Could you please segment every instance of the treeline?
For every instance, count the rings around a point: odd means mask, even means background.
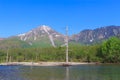
[[[70,45],[69,48],[69,61],[80,62],[95,62],[112,63],[119,63],[120,61],[120,39],[116,37],[113,37],[105,41],[102,42],[104,43],[97,45],[86,46],[78,45]],[[65,47],[61,47],[53,48],[54,47],[42,48],[38,47],[36,48],[15,48],[13,49],[9,48],[6,50],[0,50],[0,62],[14,62],[18,61],[16,62],[32,61],[36,62],[45,61],[45,62],[48,61],[65,61],[65,49],[66,49]]]

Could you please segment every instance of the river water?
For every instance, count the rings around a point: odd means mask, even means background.
[[[60,66],[52,66],[46,67],[42,66],[42,67],[24,66],[0,66],[0,80],[120,80],[120,64],[101,64],[103,65],[99,64],[101,65],[82,65],[66,67]]]

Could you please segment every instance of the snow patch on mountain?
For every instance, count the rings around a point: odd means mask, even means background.
[[[51,42],[47,44],[51,44],[54,48],[55,47],[60,43],[56,43],[55,45],[55,41],[64,42],[64,38],[63,35],[57,32],[50,27],[45,25],[41,25],[43,26],[40,26],[29,31],[23,34],[20,34],[15,37],[17,37],[21,40],[26,42],[30,44],[30,45],[40,41],[40,43],[43,41],[47,42],[45,41],[49,41]]]
[[[23,33],[25,34],[20,34],[16,36],[22,37],[20,36],[25,36],[27,34]]]
[[[50,28],[44,25],[42,26],[44,27],[42,27],[45,32],[47,33],[52,44],[52,46],[56,47],[52,36],[49,32]]]

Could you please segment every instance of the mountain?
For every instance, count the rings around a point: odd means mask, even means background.
[[[12,48],[16,48],[23,47],[21,48],[28,47],[49,47],[51,46],[56,47],[61,45],[64,44],[64,35],[61,34],[57,32],[48,26],[44,25],[40,26],[29,31],[25,33],[14,36],[12,36],[8,38],[7,38],[4,40],[0,40],[0,48],[5,49],[9,47]]]
[[[65,44],[65,36],[59,33],[48,26],[43,25],[41,26],[40,26],[29,31],[25,33],[14,36],[7,38],[3,39],[5,38],[0,38],[0,49],[14,48],[18,48],[35,47],[52,47],[50,46],[55,47],[60,46],[64,44]],[[96,43],[100,43],[100,42],[109,38],[113,36],[117,36],[120,37],[120,26],[106,26],[108,27],[103,27],[92,30],[89,29],[81,31],[80,33],[72,35],[73,36],[69,36],[69,42],[71,45],[75,44],[73,45],[80,44],[87,45]]]
[[[24,41],[28,43],[32,46],[51,46],[55,47],[64,43],[64,35],[61,34],[57,32],[48,26],[43,25],[41,26],[40,26],[26,33],[22,34],[20,34],[16,36],[14,36],[22,41]]]
[[[69,41],[71,42],[75,42],[83,44],[87,44],[100,43],[100,42],[109,38],[113,36],[119,36],[120,34],[120,26],[106,26],[108,27],[103,27],[92,30],[89,29],[81,31],[80,33],[76,34],[71,36]]]
[[[4,38],[0,38],[0,42],[2,40],[4,40]]]

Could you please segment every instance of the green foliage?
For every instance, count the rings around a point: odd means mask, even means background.
[[[101,57],[103,58],[103,62],[107,62],[114,63],[120,62],[120,39],[116,37],[113,37],[108,40],[103,42],[101,49],[102,51]]]
[[[5,55],[4,51],[0,51],[0,62],[5,62],[6,58],[6,53]]]
[[[37,48],[15,48],[9,49],[9,60],[10,62],[10,58],[11,56],[11,61],[19,61],[17,62],[26,61],[36,61],[34,62],[38,61],[36,62],[41,61],[63,61],[61,62],[65,61],[65,47],[61,47],[55,48],[51,47],[45,48],[35,47]],[[69,61],[84,62],[92,62],[96,61],[96,55],[97,53],[96,48],[98,47],[94,46],[79,46],[81,45],[74,46],[76,45],[72,45],[70,46],[69,47]],[[1,54],[0,57],[1,58],[5,60],[6,57],[6,53],[8,52],[3,51],[5,52],[4,55],[4,56],[2,56],[3,54],[0,53]]]
[[[0,42],[0,49],[4,49],[13,48],[22,48],[20,47],[25,48],[31,45],[29,45],[29,44],[16,38],[8,38],[10,39],[2,40]]]
[[[84,46],[79,44],[71,43],[69,45],[69,61],[80,62],[103,62],[116,63],[120,62],[120,39],[115,37],[113,37],[108,40],[103,42],[101,46],[100,44],[98,45]],[[7,49],[9,48],[3,49],[1,49],[0,52],[0,62],[4,62],[6,61],[7,51],[8,49],[8,60],[11,61],[16,61],[20,62],[27,61],[32,61],[36,62],[43,61],[63,61],[61,62],[65,61],[65,47],[55,47],[57,48],[51,47],[41,47],[35,46],[37,47],[21,48],[14,48],[14,47]]]

